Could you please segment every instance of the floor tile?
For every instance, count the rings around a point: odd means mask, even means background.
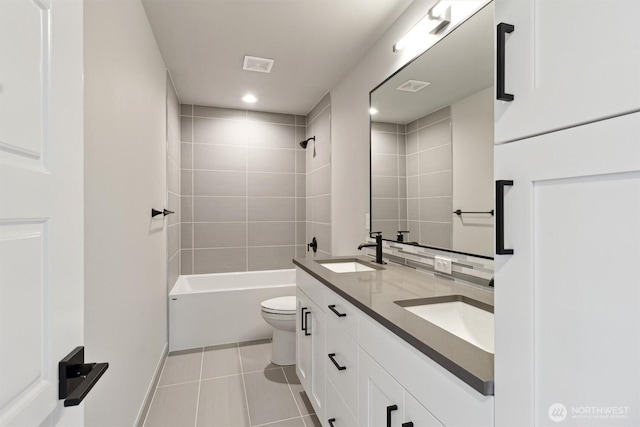
[[[204,354],[202,372],[202,379],[208,379],[231,375],[239,374],[243,371],[241,369],[239,353],[237,344],[230,344],[204,348]]]
[[[184,384],[162,387],[157,389],[143,427],[158,427],[193,426],[195,423],[197,398],[198,394],[198,382]]]
[[[283,367],[284,373],[293,393],[294,397],[302,415],[313,414],[315,411],[305,391],[300,382],[295,370],[295,366],[291,366]]]
[[[271,363],[270,359],[271,355],[271,343],[269,339],[242,343],[239,344],[242,367],[244,373],[259,371],[262,371],[266,369],[279,369],[280,367]]]
[[[303,417],[303,421],[304,421],[306,427],[322,427],[321,423],[316,415],[309,415],[311,416],[307,416]]]
[[[293,418],[295,419],[291,419],[268,424],[260,427],[305,427],[304,421],[300,418]]]
[[[220,426],[237,427],[246,427],[250,426],[247,410],[243,380],[241,375],[236,375],[216,379],[204,380],[201,383],[198,410],[197,426],[207,426],[216,427]]]
[[[282,369],[272,369],[259,372],[244,374],[250,418],[253,425],[263,424],[296,417],[301,416],[299,412],[290,390]]]
[[[199,381],[202,362],[202,348],[198,349],[188,350],[171,353],[167,358],[159,383],[160,386],[182,383],[190,381]]]

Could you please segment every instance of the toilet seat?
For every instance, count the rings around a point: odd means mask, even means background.
[[[263,312],[267,313],[283,315],[295,315],[296,311],[296,296],[286,296],[284,297],[279,297],[266,300],[261,303],[261,307]]]

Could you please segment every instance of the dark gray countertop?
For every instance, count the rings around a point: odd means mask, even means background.
[[[493,293],[485,291],[403,266],[388,264],[381,266],[371,262],[368,257],[335,257],[320,259],[293,259],[294,264],[305,271],[395,334],[439,364],[483,395],[494,395],[494,355],[485,351],[446,331],[395,304],[393,301],[453,295],[462,295],[485,303],[493,307]],[[378,270],[371,272],[335,273],[315,261],[350,259],[355,258]]]

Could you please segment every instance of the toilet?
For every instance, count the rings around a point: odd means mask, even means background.
[[[277,365],[291,365],[295,364],[295,344],[296,300],[296,296],[286,296],[266,300],[261,303],[261,314],[264,320],[274,328],[272,344],[272,349],[271,362]]]

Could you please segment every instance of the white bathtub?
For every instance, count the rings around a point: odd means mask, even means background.
[[[268,338],[272,337],[272,329],[261,317],[261,302],[267,299],[283,296],[295,295],[295,269],[232,273],[189,275],[184,275],[180,277],[169,295],[170,338],[169,345],[171,351],[222,344]]]

